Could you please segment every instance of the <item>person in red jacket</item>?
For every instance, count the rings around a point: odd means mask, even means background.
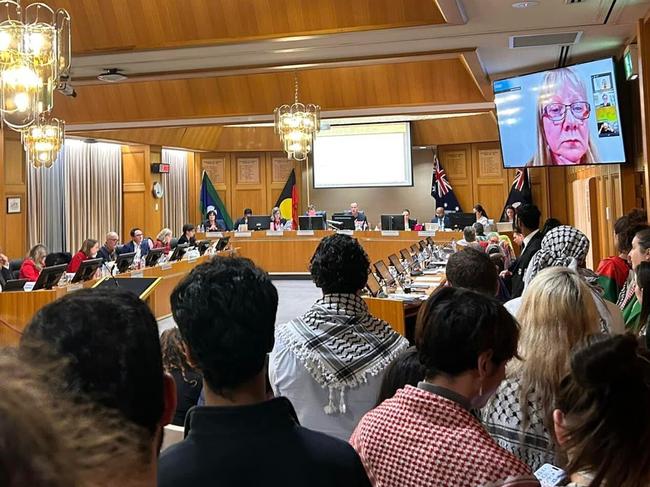
[[[88,259],[95,258],[99,250],[99,242],[94,239],[86,239],[83,243],[80,250],[74,255],[67,269],[67,273],[76,273],[80,266],[82,262]]]
[[[27,258],[23,262],[19,271],[19,279],[26,279],[31,282],[36,282],[43,267],[45,267],[45,259],[48,252],[46,247],[41,244],[36,244],[30,251]]]

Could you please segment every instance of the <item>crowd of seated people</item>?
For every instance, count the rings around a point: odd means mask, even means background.
[[[204,485],[263,485],[464,486],[529,487],[541,485],[534,474],[558,467],[567,475],[555,485],[578,487],[641,486],[650,483],[650,454],[645,446],[650,438],[650,363],[646,356],[647,324],[650,317],[650,230],[635,216],[617,227],[618,258],[627,262],[627,274],[617,260],[600,275],[586,268],[589,239],[576,228],[549,220],[540,231],[540,211],[530,204],[517,207],[513,223],[524,247],[517,258],[503,251],[510,243],[490,233],[484,245],[469,245],[448,257],[446,280],[422,305],[417,316],[414,348],[382,320],[373,317],[361,296],[369,271],[369,259],[357,239],[340,233],[321,239],[308,268],[322,295],[301,317],[275,325],[279,295],[268,275],[245,258],[219,256],[194,268],[171,294],[172,315],[178,327],[165,331],[159,339],[156,320],[143,302],[121,289],[85,289],[69,294],[39,310],[25,330],[16,357],[0,358],[0,380],[7,385],[0,396],[0,413],[9,418],[21,416],[2,407],[14,395],[16,403],[73,404],[65,414],[54,408],[36,418],[0,425],[0,434],[9,439],[24,432],[26,443],[11,451],[21,468],[39,469],[29,475],[56,475],[62,482],[30,485],[86,485],[87,476],[112,470],[93,485]],[[101,447],[116,452],[101,462],[72,460],[71,454],[95,457],[85,450],[93,434],[102,437]],[[159,454],[165,424],[185,426],[185,438]],[[40,383],[27,392],[11,385],[12,367],[22,367]],[[30,448],[31,435],[47,434],[53,442]],[[43,266],[45,249],[35,249],[28,266]],[[123,420],[125,442],[115,436],[114,418]],[[72,415],[83,417],[87,430],[65,421]],[[134,231],[132,242],[142,246],[143,232]],[[83,256],[100,255],[96,241]],[[43,445],[56,452],[39,461]],[[0,253],[0,268],[7,266]]]

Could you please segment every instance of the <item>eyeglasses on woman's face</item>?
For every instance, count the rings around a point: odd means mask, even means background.
[[[589,103],[585,101],[578,101],[570,104],[554,103],[549,104],[544,107],[544,113],[551,121],[560,121],[564,119],[568,108],[570,109],[573,116],[579,120],[584,120],[589,117],[591,108]]]

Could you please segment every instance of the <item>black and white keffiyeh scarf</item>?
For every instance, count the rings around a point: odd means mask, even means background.
[[[392,329],[389,324],[370,315],[366,304],[361,297],[354,294],[329,294],[316,301],[310,310],[302,316],[278,327],[276,333],[306,368],[315,381],[323,387],[329,387],[329,403],[324,409],[327,414],[346,413],[344,394],[346,388],[354,388],[367,381],[368,376],[374,376],[381,372],[399,355],[408,347],[408,341]],[[338,390],[339,396],[338,407],[335,403],[334,395]]]

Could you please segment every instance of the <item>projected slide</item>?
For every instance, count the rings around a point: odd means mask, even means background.
[[[314,147],[314,188],[363,187],[412,186],[412,175],[410,129],[408,122],[378,124],[334,126],[327,130],[322,130],[316,137]]]

